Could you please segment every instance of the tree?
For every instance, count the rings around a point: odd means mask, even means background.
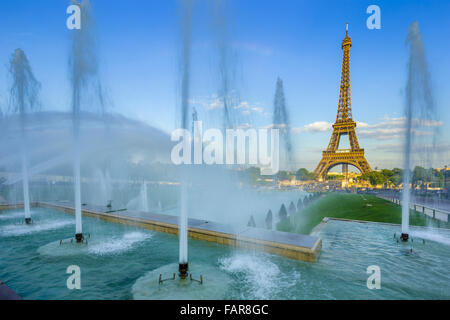
[[[394,171],[392,170],[386,169],[382,169],[381,172],[385,177],[389,178],[393,176],[394,175]]]
[[[413,170],[411,180],[412,183],[416,185],[422,185],[423,183],[427,181],[427,175],[428,177],[427,171],[426,169],[420,166],[416,166]]]
[[[443,180],[444,176],[441,172],[437,170],[432,168],[426,169],[420,166],[416,166],[413,171],[411,180],[414,185],[419,186],[427,185],[428,183],[435,182],[439,186],[443,185]]]
[[[249,178],[251,184],[255,184],[260,177],[260,168],[255,167],[251,167],[247,169],[248,174]]]
[[[445,177],[443,172],[436,169],[432,169],[432,174],[434,179],[433,179],[435,183],[436,183],[438,187],[442,187],[444,185],[444,181]]]
[[[280,171],[279,170],[278,175],[279,180],[290,180],[291,176],[290,178],[290,173],[287,171]]]
[[[272,229],[273,215],[271,210],[269,209],[268,213],[267,213],[265,221],[266,225],[266,228],[270,230]]]
[[[397,186],[401,184],[402,182],[403,170],[399,168],[395,168],[392,170],[393,174],[389,179],[389,181],[393,184]]]
[[[315,179],[315,175],[313,172],[309,172],[308,170],[304,168],[300,168],[296,173],[296,176],[297,180],[304,181],[311,180]]]
[[[361,180],[369,181],[372,186],[374,186],[386,183],[386,182],[388,179],[382,172],[376,171],[372,171],[361,175]]]
[[[286,208],[284,204],[282,204],[279,211],[279,219],[282,220],[286,219],[288,216]]]

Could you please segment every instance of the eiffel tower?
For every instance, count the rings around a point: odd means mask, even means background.
[[[364,155],[364,150],[360,146],[355,132],[356,124],[352,117],[350,76],[350,49],[352,44],[351,39],[348,35],[348,22],[346,25],[346,35],[342,43],[343,54],[339,100],[336,120],[332,127],[334,128],[327,149],[323,151],[322,158],[314,172],[319,180],[323,181],[326,177],[329,170],[336,165],[343,165],[343,173],[348,174],[348,165],[353,165],[363,173],[371,172],[371,168]],[[349,138],[350,149],[338,149],[341,137],[345,135]]]

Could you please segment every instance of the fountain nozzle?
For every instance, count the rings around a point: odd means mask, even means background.
[[[188,278],[192,281],[198,282],[199,284],[203,284],[203,279],[202,275],[200,275],[200,279],[195,279],[192,277],[192,273],[188,273],[188,263],[187,262],[183,263],[179,263],[179,277],[182,281]],[[177,274],[173,273],[173,276],[169,278],[164,279],[162,278],[162,274],[159,275],[158,284],[160,285],[164,282],[168,280],[175,280],[176,275]]]
[[[79,243],[83,242],[83,240],[84,238],[82,233],[77,233],[76,235],[75,233],[75,238],[77,243]]]
[[[410,236],[406,233],[402,233],[400,237],[401,240],[405,242],[408,241],[409,237]]]
[[[185,279],[188,275],[188,264],[187,262],[185,263],[179,263],[179,276],[181,279]]]

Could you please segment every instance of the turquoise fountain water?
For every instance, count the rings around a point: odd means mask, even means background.
[[[54,256],[48,243],[59,237],[64,237],[73,227],[73,216],[45,209],[32,209],[32,214],[41,221],[34,226],[13,225],[22,212],[13,210],[0,212],[0,278],[25,299],[162,299],[201,299],[205,298],[230,299],[450,299],[450,276],[448,272],[450,257],[450,230],[443,229],[435,230],[411,227],[410,234],[415,242],[397,243],[391,235],[400,231],[400,226],[371,223],[329,221],[317,233],[323,240],[323,249],[316,263],[308,263],[250,250],[236,250],[226,246],[195,240],[190,240],[190,253],[195,259],[192,264],[195,271],[199,266],[204,272],[204,285],[192,283],[189,289],[174,291],[174,284],[168,281],[158,286],[158,273],[165,271],[168,277],[176,270],[178,240],[176,236],[103,221],[88,217],[84,219],[85,232],[94,232],[100,240],[71,255]],[[65,271],[69,265],[78,265],[82,271],[81,290],[69,290],[66,285],[68,275]],[[371,290],[367,288],[367,266],[376,265],[381,268],[381,290]],[[419,241],[428,234],[434,235],[435,240]],[[25,233],[23,227],[29,227]]]

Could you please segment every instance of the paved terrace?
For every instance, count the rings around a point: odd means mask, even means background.
[[[312,236],[295,234],[250,227],[237,228],[230,225],[204,220],[194,219],[190,218],[188,221],[188,235],[190,238],[218,243],[237,247],[250,248],[288,257],[299,260],[314,262],[320,253],[322,242],[320,238]],[[112,222],[138,226],[156,231],[174,234],[178,234],[178,217],[169,215],[146,212],[133,211],[119,208],[109,208],[105,206],[83,205],[82,210],[83,215],[99,218],[108,221]],[[38,202],[32,203],[32,207],[39,207],[48,208],[68,213],[74,213],[74,206],[72,202],[64,201],[53,201],[51,202]],[[23,205],[0,204],[0,210],[23,207]]]

